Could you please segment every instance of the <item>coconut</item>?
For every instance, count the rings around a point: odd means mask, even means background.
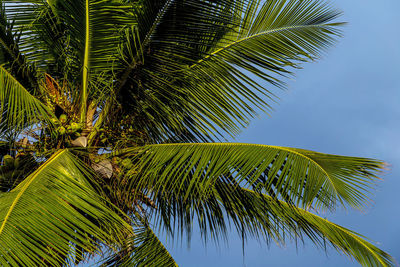
[[[74,122],[72,122],[70,126],[72,131],[72,132],[76,132],[76,131],[80,130],[80,127],[78,123]]]
[[[65,124],[67,121],[67,115],[66,114],[62,114],[61,116],[60,114],[59,121],[63,124]]]
[[[66,134],[66,129],[62,126],[61,125],[58,129],[58,133],[62,135]]]

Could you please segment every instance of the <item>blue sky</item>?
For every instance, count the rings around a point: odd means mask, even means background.
[[[345,36],[316,63],[304,65],[304,69],[297,72],[296,79],[288,81],[288,91],[279,93],[281,100],[270,117],[262,114],[234,141],[241,142],[268,144],[303,148],[326,153],[376,158],[384,160],[391,164],[391,168],[383,175],[384,181],[379,184],[372,197],[373,202],[370,207],[363,212],[352,210],[339,210],[334,214],[323,214],[330,220],[362,234],[374,241],[381,248],[400,260],[400,109],[400,18],[398,14],[400,7],[400,1],[396,0],[331,0],[332,5],[344,11],[343,20],[350,23],[343,28]],[[319,249],[315,249],[311,241],[297,247],[293,244],[289,244],[284,248],[280,248],[273,244],[269,247],[254,240],[247,241],[243,257],[240,238],[232,231],[227,244],[223,243],[218,247],[208,243],[205,248],[198,234],[193,237],[190,250],[183,244],[167,245],[180,266],[250,266],[254,267],[261,266],[359,266],[357,263],[331,249],[326,253]]]

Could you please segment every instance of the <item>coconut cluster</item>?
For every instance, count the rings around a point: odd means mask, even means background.
[[[61,136],[66,135],[71,135],[77,137],[79,137],[84,127],[84,124],[76,121],[71,121],[66,114],[62,114],[58,119],[52,119],[52,122],[55,127],[57,127],[56,130],[57,134]]]

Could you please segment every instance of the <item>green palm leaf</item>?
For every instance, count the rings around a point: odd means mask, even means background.
[[[61,266],[67,261],[73,261],[75,248],[83,248],[87,251],[96,251],[100,241],[108,244],[119,241],[124,232],[129,233],[129,226],[105,204],[93,188],[86,178],[87,174],[78,159],[66,150],[59,150],[12,191],[0,195],[0,200],[2,204],[0,211],[0,262],[4,265],[19,265],[36,266],[47,264],[54,266]]]
[[[149,265],[160,266],[173,267],[178,266],[177,264],[164,246],[152,230],[148,225],[145,224],[140,227],[137,226],[134,230],[135,234],[135,243],[136,245],[133,251],[133,257],[132,261],[136,264],[133,266],[151,266]],[[126,266],[132,266],[131,264]]]
[[[61,20],[66,23],[66,31],[70,38],[71,42],[70,44],[76,54],[75,58],[71,58],[80,68],[82,98],[82,110],[86,109],[85,105],[86,99],[89,92],[90,81],[94,80],[96,76],[90,78],[90,75],[102,74],[104,72],[111,74],[119,69],[121,62],[118,61],[119,51],[119,46],[121,39],[121,31],[124,27],[128,27],[135,24],[135,20],[132,14],[132,7],[128,5],[124,5],[122,1],[83,0],[70,2],[58,1],[54,8],[57,7],[57,13]]]
[[[25,89],[4,67],[0,66],[0,97],[1,113],[4,120],[5,120],[9,127],[20,128],[29,124],[31,125],[40,121],[47,120],[51,117],[49,109]]]
[[[280,76],[285,76],[290,73],[290,68],[299,68],[299,63],[317,58],[320,52],[333,44],[334,38],[340,33],[337,27],[342,24],[333,22],[341,13],[332,9],[324,3],[314,1],[274,0],[272,1],[251,1],[244,5],[240,18],[239,26],[228,32],[195,63],[190,66],[189,70],[183,69],[189,84],[184,84],[189,88],[196,110],[230,132],[234,132],[235,128],[234,121],[246,123],[256,112],[247,104],[266,110],[270,109],[270,103],[276,99],[273,93],[267,88],[263,88],[254,77],[260,78],[273,85],[280,86],[285,85]],[[225,118],[221,120],[223,114],[229,115],[230,119]],[[263,99],[260,95],[267,96],[267,102]]]
[[[250,221],[256,221],[265,231],[268,236],[273,238],[277,242],[283,243],[285,239],[301,239],[305,236],[309,238],[316,244],[326,249],[326,240],[338,251],[355,258],[358,262],[364,266],[395,266],[395,261],[391,256],[363,239],[363,237],[356,233],[320,217],[308,211],[294,207],[283,201],[280,201],[264,194],[260,194],[253,191],[231,186],[228,194],[216,194],[216,197],[222,205],[232,207],[228,212],[235,216],[242,219],[241,223],[245,225]]]
[[[196,110],[187,104],[189,96],[186,91],[186,87],[181,85],[182,77],[170,71],[185,68],[189,63],[193,63],[190,57],[198,57],[199,49],[203,49],[213,42],[211,37],[222,33],[228,28],[234,14],[233,1],[222,0],[216,1],[197,1],[165,0],[155,1],[145,0],[138,3],[135,14],[138,22],[135,32],[131,32],[123,50],[126,64],[125,70],[118,74],[117,99],[122,106],[124,111],[134,112],[137,118],[135,126],[138,130],[145,131],[152,140],[156,142],[170,138],[177,140],[211,140],[210,133],[216,131],[215,126],[208,122],[206,118],[194,117]]]
[[[16,10],[13,10],[13,6],[1,0],[0,5],[0,65],[4,67],[11,72],[15,78],[29,90],[31,94],[38,95],[38,88],[36,68],[34,67],[33,60],[28,54],[30,55],[32,51],[38,51],[37,47],[30,49],[27,48],[22,40],[27,36],[32,37],[32,34],[23,32],[26,27],[27,29],[26,21],[32,14],[32,5],[25,7],[18,4],[19,12],[24,12],[27,16],[23,18],[14,15]],[[29,45],[35,43],[31,38]]]
[[[338,201],[360,209],[367,198],[365,189],[370,189],[377,179],[376,175],[384,166],[382,162],[369,159],[324,154],[301,149],[261,145],[213,143],[215,144],[160,144],[131,149],[118,153],[120,157],[130,158],[137,167],[131,169],[129,190],[139,190],[150,195],[156,207],[153,213],[157,221],[169,231],[173,232],[176,226],[181,231],[188,231],[189,237],[194,218],[196,218],[204,236],[209,232],[213,238],[218,239],[221,234],[226,234],[228,223],[233,222],[238,233],[244,238],[251,236],[273,241],[283,244],[289,239],[296,240],[308,236],[316,245],[324,247],[327,240],[336,250],[353,257],[362,264],[368,266],[391,266],[395,261],[386,253],[366,241],[358,234],[321,218],[297,206],[334,209]]]
[[[143,12],[138,15],[138,24],[140,45],[131,46],[128,51],[137,51],[126,55],[127,62],[131,62],[126,71],[119,75],[120,103],[130,111],[134,110],[137,115],[138,129],[144,129],[158,142],[170,137],[181,136],[193,141],[191,134],[202,140],[211,140],[210,136],[220,136],[219,132],[223,131],[231,135],[236,135],[243,126],[257,113],[257,109],[268,111],[276,99],[273,92],[259,84],[260,78],[274,85],[283,86],[281,76],[289,74],[291,68],[299,68],[299,63],[317,58],[319,53],[332,44],[339,33],[335,20],[340,13],[321,2],[309,1],[280,0],[268,1],[218,1],[214,3],[205,0],[177,1],[147,1]],[[131,44],[138,43],[132,40]]]
[[[154,232],[153,231],[148,223],[141,215],[137,214],[133,223],[133,235],[126,240],[127,246],[116,255],[112,256],[105,260],[102,266],[116,266],[114,265],[123,266],[158,266],[173,267],[178,266],[175,261]]]
[[[338,201],[343,204],[348,204],[352,207],[359,208],[368,200],[366,193],[378,179],[376,175],[384,166],[383,162],[371,159],[324,154],[306,150],[292,148],[262,145],[227,143],[201,143],[197,144],[161,144],[129,149],[125,151],[125,157],[131,155],[132,159],[139,167],[138,175],[133,177],[131,182],[137,188],[154,192],[161,192],[168,195],[168,192],[179,192],[185,186],[185,197],[190,197],[191,189],[199,185],[206,190],[203,194],[207,194],[207,188],[223,176],[231,175],[238,184],[264,192],[269,193],[303,207],[332,208],[336,207]]]

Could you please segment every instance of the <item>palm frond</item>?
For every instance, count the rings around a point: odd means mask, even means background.
[[[0,66],[0,98],[1,112],[3,119],[8,125],[9,127],[16,128],[20,128],[28,124],[32,125],[38,122],[51,119],[51,111],[42,103],[32,95],[30,94],[28,90],[19,83],[16,78],[11,75],[4,67]]]
[[[246,123],[255,113],[251,106],[267,111],[271,108],[270,104],[277,100],[274,94],[268,88],[264,88],[256,81],[255,76],[278,87],[285,85],[280,76],[287,76],[290,72],[290,68],[299,68],[298,63],[318,58],[320,51],[333,44],[335,38],[340,32],[337,27],[342,24],[332,22],[341,14],[337,10],[333,10],[323,2],[286,0],[274,0],[272,1],[250,1],[239,16],[241,20],[239,25],[219,39],[217,43],[205,52],[203,57],[187,69],[182,69],[187,81],[185,85],[189,90],[196,110],[224,129],[235,130],[237,122]],[[226,114],[227,118],[222,118],[221,114]],[[219,123],[220,119],[224,124]]]
[[[142,45],[132,45],[125,51],[136,51],[126,54],[126,62],[130,62],[123,73],[119,75],[119,83],[121,87],[119,103],[129,111],[134,110],[141,129],[148,127],[149,135],[159,142],[171,137],[179,136],[212,140],[211,136],[219,137],[221,130],[233,136],[237,134],[259,110],[267,111],[271,109],[271,104],[277,100],[273,92],[258,83],[260,78],[276,86],[284,86],[280,76],[290,74],[290,68],[299,68],[299,63],[317,58],[320,52],[332,44],[339,32],[337,28],[340,24],[333,21],[341,14],[322,2],[285,0],[263,1],[220,1],[198,0],[176,1],[146,1],[145,8],[138,13],[138,39]],[[129,44],[137,44],[132,40]]]
[[[126,240],[127,246],[117,254],[107,259],[103,262],[102,266],[116,266],[114,265],[123,266],[159,266],[174,267],[178,266],[176,262],[151,228],[144,218],[141,218],[138,213],[133,221],[133,235]]]
[[[134,262],[136,266],[150,266],[148,265],[172,267],[178,266],[177,264],[168,251],[161,242],[150,227],[145,224],[139,227],[134,228],[135,237],[135,241],[134,245],[136,245],[133,251],[133,257],[132,262]]]
[[[200,140],[212,140],[211,131],[220,137],[214,125],[208,121],[206,117],[194,116],[197,111],[190,104],[190,97],[181,83],[182,77],[172,72],[186,67],[195,62],[192,58],[200,58],[198,54],[207,47],[220,35],[232,27],[231,23],[235,16],[236,1],[221,0],[217,1],[200,1],[196,0],[184,1],[179,0],[167,1],[146,1],[142,3],[144,7],[136,12],[138,24],[137,28],[138,32],[130,35],[132,40],[126,43],[124,50],[126,69],[118,75],[118,88],[119,98],[117,99],[122,106],[124,111],[135,114],[138,129],[144,129],[153,141],[159,142],[169,138],[191,141]]]
[[[166,144],[152,145],[124,150],[124,157],[130,157],[139,166],[138,175],[132,177],[131,184],[140,190],[166,194],[180,192],[186,199],[192,194],[191,189],[200,186],[206,190],[203,194],[206,195],[208,186],[213,184],[223,176],[230,175],[240,185],[287,200],[297,206],[334,209],[338,203],[347,204],[355,208],[361,208],[368,199],[367,192],[379,178],[375,175],[384,168],[384,163],[380,161],[371,159],[324,154],[301,149],[262,145],[227,143],[204,143],[192,144]]]
[[[113,242],[119,242],[123,234],[129,233],[129,226],[112,210],[106,204],[99,196],[87,179],[87,174],[83,166],[76,157],[66,150],[59,150],[13,190],[0,195],[0,262],[4,265],[20,265],[37,266],[45,264],[53,266],[61,266],[67,261],[73,261],[75,249],[80,247],[90,252],[96,251],[101,243],[109,244]]]
[[[82,111],[85,107],[86,97],[90,90],[90,81],[95,79],[96,76],[91,77],[91,75],[102,74],[106,72],[109,74],[118,71],[120,62],[118,59],[120,42],[122,34],[121,32],[124,27],[128,27],[136,23],[132,14],[132,6],[124,4],[120,1],[82,0],[81,1],[67,2],[61,1],[57,2],[57,13],[62,21],[66,23],[66,33],[70,40],[69,44],[71,49],[76,52],[75,57],[70,57],[79,68],[80,73],[77,73],[81,80],[82,102]]]
[[[29,57],[29,53],[26,48],[23,41],[24,37],[31,35],[23,31],[26,21],[31,16],[32,5],[28,8],[24,8],[24,6],[18,5],[18,12],[28,13],[26,17],[15,16],[16,10],[9,6],[9,3],[2,1],[0,3],[0,64],[9,70],[17,80],[27,88],[31,94],[37,95],[38,91],[38,86],[36,69],[33,63]],[[37,51],[37,49],[31,49],[31,51]],[[30,40],[30,44],[35,43]]]
[[[34,62],[39,72],[46,73],[51,73],[53,77],[60,78],[64,77],[73,80],[73,76],[76,66],[73,66],[73,61],[69,59],[69,55],[73,54],[69,45],[69,41],[65,33],[65,25],[61,20],[57,13],[56,4],[50,1],[44,2],[37,6],[33,15],[34,19],[28,26],[30,29],[28,41],[26,46],[30,46],[29,50],[30,54],[29,60]]]
[[[308,237],[318,246],[325,249],[327,244],[330,245],[338,251],[357,260],[362,266],[396,266],[395,260],[389,255],[364,239],[364,237],[354,232],[318,216],[308,211],[294,207],[283,201],[277,200],[269,196],[238,187],[231,186],[228,194],[216,194],[216,198],[220,201],[221,205],[231,207],[227,212],[231,214],[233,218],[240,219],[241,229],[248,224],[256,224],[255,231],[263,231],[268,237],[272,237],[276,242],[284,244],[285,240],[303,240],[304,237]]]
[[[151,213],[159,224],[172,233],[177,229],[190,237],[191,228],[196,217],[202,234],[205,238],[210,234],[215,239],[219,239],[221,234],[225,235],[231,221],[243,239],[250,236],[285,244],[286,240],[301,240],[305,237],[310,238],[315,244],[324,248],[326,241],[339,251],[354,258],[362,264],[368,266],[391,266],[395,262],[389,255],[363,239],[360,235],[317,216],[308,211],[311,208],[335,208],[337,201],[360,209],[367,198],[366,191],[372,187],[377,178],[376,174],[385,166],[378,160],[324,154],[301,149],[261,145],[241,144],[169,144],[153,145],[131,149],[119,153],[120,158],[129,157],[135,165],[127,175],[133,189],[148,194],[155,203],[156,208]]]

